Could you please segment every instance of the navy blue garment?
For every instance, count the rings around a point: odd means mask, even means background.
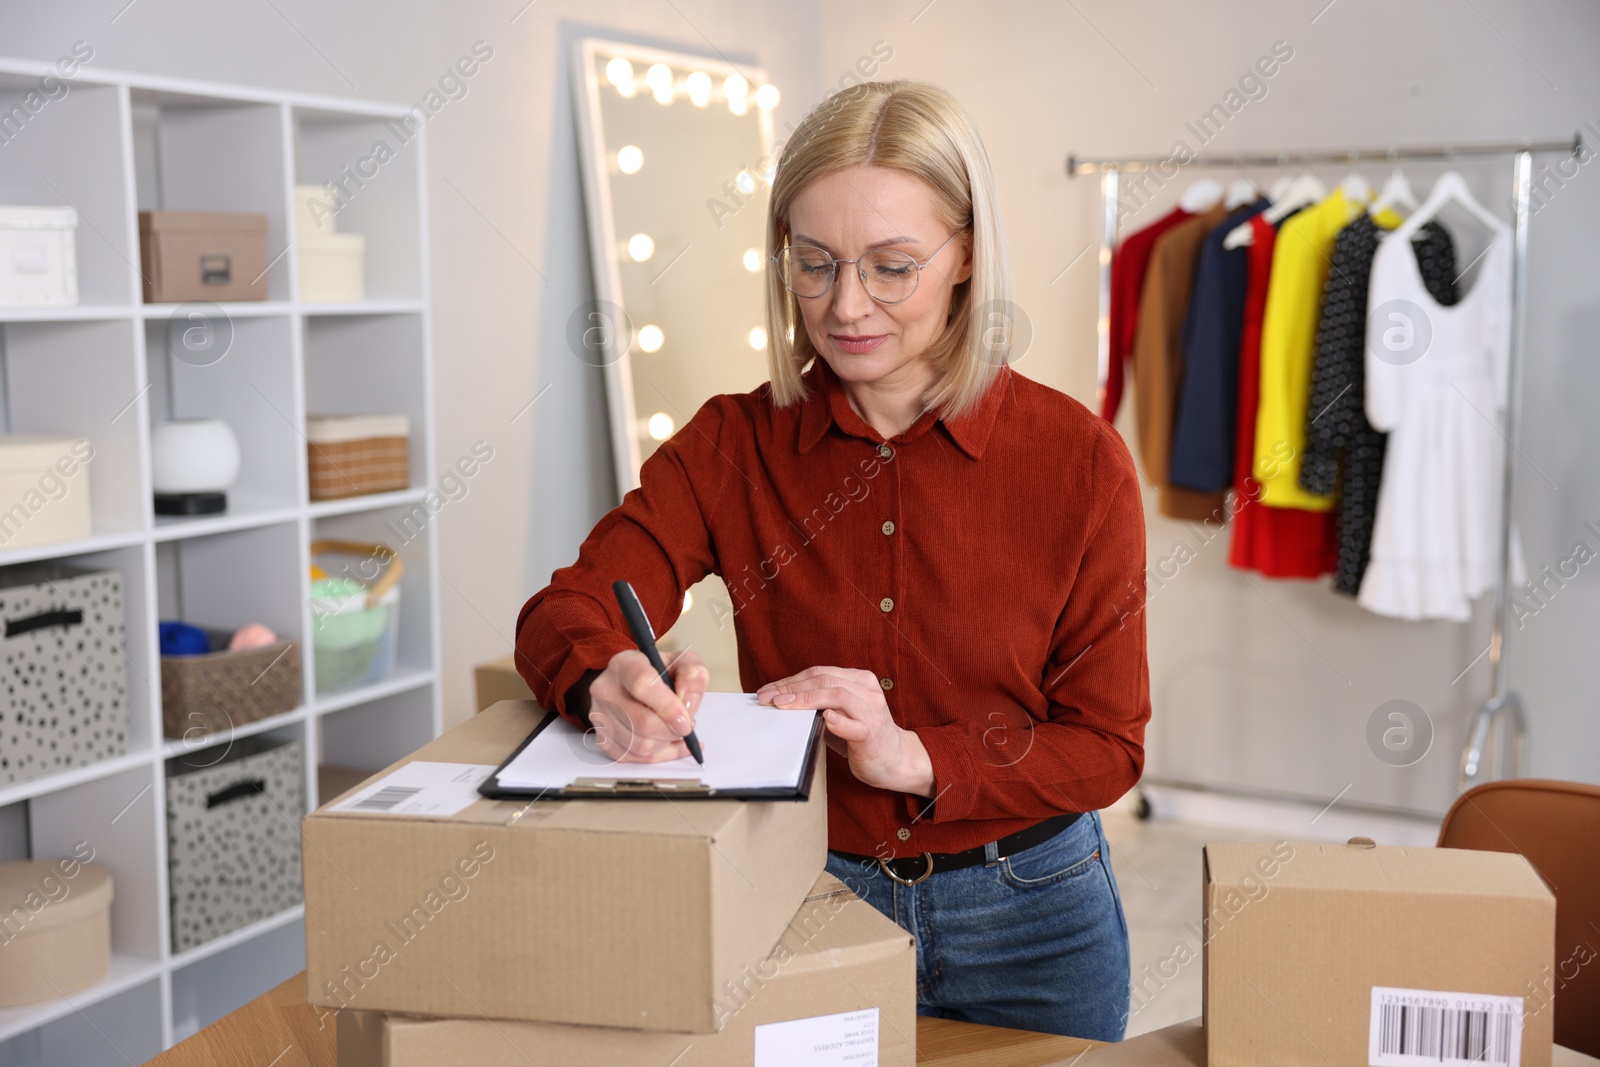
[[[1239,354],[1248,277],[1247,248],[1223,249],[1223,240],[1232,229],[1270,206],[1265,198],[1234,212],[1203,239],[1182,333],[1183,358],[1182,379],[1175,413],[1168,481],[1186,488],[1210,493],[1232,488],[1236,431]]]

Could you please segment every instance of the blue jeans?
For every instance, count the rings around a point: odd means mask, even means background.
[[[918,1014],[1107,1041],[1122,1040],[1129,1008],[1130,963],[1126,924],[1099,815],[1092,811],[1046,842],[996,862],[936,873],[915,886],[900,885],[874,863],[867,865],[829,853],[825,869],[915,937]]]

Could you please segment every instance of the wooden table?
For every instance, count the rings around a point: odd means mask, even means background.
[[[319,1028],[317,1013],[308,1002],[304,972],[300,973],[150,1061],[145,1067],[336,1067],[336,1037],[331,1021]],[[1087,1040],[938,1019],[917,1017],[917,1064],[922,1067],[1036,1067],[1071,1059],[1096,1043]]]

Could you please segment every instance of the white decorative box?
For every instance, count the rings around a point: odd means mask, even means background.
[[[9,549],[88,537],[91,529],[89,457],[93,456],[87,439],[53,434],[18,434],[0,434],[0,554]]]
[[[304,302],[331,303],[358,302],[364,299],[364,236],[357,234],[332,234],[308,238],[302,233],[298,240],[299,299]]]
[[[304,303],[337,303],[358,302],[364,300],[364,238],[361,234],[340,233],[337,226],[337,204],[332,193],[317,185],[297,184],[294,191],[294,223],[298,265],[298,298]]]
[[[0,306],[75,305],[78,301],[75,233],[78,217],[76,210],[70,207],[0,205]]]

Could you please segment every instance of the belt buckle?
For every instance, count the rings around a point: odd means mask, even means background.
[[[925,863],[926,869],[919,877],[909,880],[901,877],[890,868],[882,857],[877,858],[880,868],[892,879],[900,884],[909,886],[918,884],[926,880],[933,872],[934,866],[931,853],[926,851],[922,854]]]

